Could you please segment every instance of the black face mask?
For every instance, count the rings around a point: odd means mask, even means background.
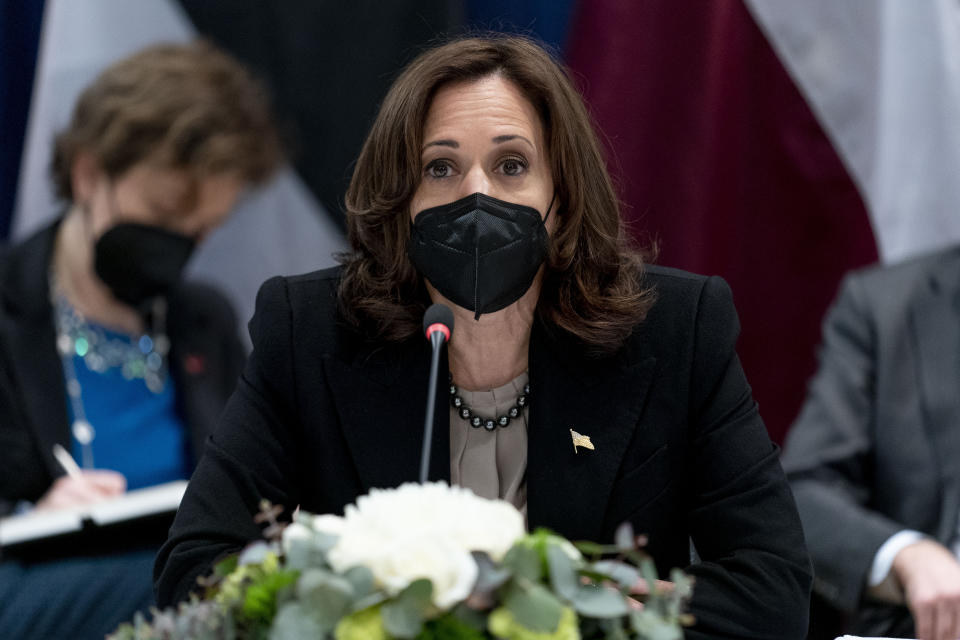
[[[117,299],[137,309],[154,297],[166,295],[179,279],[183,270],[195,247],[195,242],[192,238],[154,226],[130,223],[119,223],[108,229],[97,241],[94,247],[94,267],[99,278],[106,284]]]
[[[415,267],[441,294],[459,306],[475,312],[475,317],[505,308],[523,296],[531,285],[548,252],[548,236],[541,215],[536,209],[503,201],[477,192],[454,202],[424,210],[414,217],[408,254]]]

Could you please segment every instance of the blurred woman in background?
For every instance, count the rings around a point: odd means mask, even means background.
[[[205,286],[181,282],[181,274],[195,246],[226,219],[245,187],[268,179],[280,160],[280,149],[264,91],[237,62],[207,44],[153,46],[108,68],[81,94],[70,123],[54,142],[53,181],[67,208],[63,217],[5,253],[0,260],[0,515],[75,506],[118,495],[125,491],[189,477],[212,425],[235,384],[244,357],[231,307],[219,293]],[[97,541],[96,548],[72,548],[61,557],[24,560],[8,549],[0,567],[0,634],[4,637],[99,637],[152,602],[151,563],[164,527],[121,540]],[[53,452],[58,445],[70,453],[82,470],[69,475]]]

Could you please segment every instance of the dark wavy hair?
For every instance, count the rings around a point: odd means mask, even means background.
[[[457,39],[420,54],[397,78],[386,96],[357,161],[345,199],[351,251],[339,257],[344,266],[339,292],[342,312],[350,322],[385,340],[403,340],[418,332],[429,299],[422,279],[406,255],[411,224],[408,207],[421,178],[421,151],[425,118],[433,96],[441,86],[498,74],[515,84],[535,108],[542,124],[559,201],[558,224],[552,237],[537,312],[541,318],[578,337],[592,353],[609,353],[619,348],[653,303],[653,293],[642,284],[643,254],[631,246],[620,215],[619,203],[590,116],[564,68],[540,46],[526,37],[490,35]]]

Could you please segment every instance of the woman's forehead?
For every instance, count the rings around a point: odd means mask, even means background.
[[[445,85],[437,91],[430,105],[424,125],[424,147],[441,138],[454,140],[465,135],[521,136],[529,139],[537,145],[542,138],[542,124],[536,110],[519,88],[511,81],[499,75],[491,75],[482,78]]]

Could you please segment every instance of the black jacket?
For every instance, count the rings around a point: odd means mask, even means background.
[[[547,526],[572,539],[611,540],[616,526],[627,519],[649,536],[649,548],[661,570],[689,565],[691,537],[702,560],[688,569],[697,579],[692,609],[699,622],[687,638],[804,638],[811,576],[799,519],[773,445],[759,416],[734,349],[739,327],[728,288],[722,280],[651,267],[646,278],[659,294],[655,307],[616,356],[589,359],[574,338],[538,321],[532,333],[529,360],[531,387],[527,492],[529,527]],[[417,479],[430,350],[422,338],[396,343],[369,342],[342,321],[336,310],[337,269],[297,277],[271,279],[261,288],[250,332],[255,349],[191,482],[156,567],[158,601],[162,606],[183,598],[217,557],[261,536],[253,520],[260,499],[316,513],[337,512],[373,487],[389,487]],[[439,393],[431,465],[431,478],[449,480],[449,427],[446,394]],[[570,428],[591,437],[595,450],[573,450]]]
[[[49,292],[48,273],[58,221],[15,246],[7,248],[0,258],[0,515],[8,513],[19,500],[36,501],[63,472],[51,453],[54,442],[71,449],[63,366],[56,350],[55,330]],[[171,342],[170,365],[180,414],[190,431],[190,456],[196,460],[240,374],[245,354],[236,332],[235,316],[225,298],[207,286],[183,283],[169,298],[167,328]]]

